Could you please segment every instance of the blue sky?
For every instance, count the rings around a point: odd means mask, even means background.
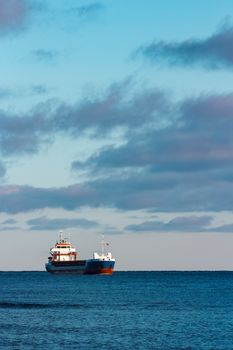
[[[87,257],[95,250],[104,231],[111,245],[111,249],[118,261],[117,269],[233,269],[231,252],[233,225],[232,206],[233,184],[233,141],[232,137],[233,117],[233,34],[232,1],[195,1],[175,0],[158,1],[146,0],[61,1],[0,0],[0,42],[1,46],[0,83],[0,215],[2,243],[12,248],[0,258],[0,269],[42,269],[50,246],[61,229],[71,234],[74,244],[78,246],[82,257]]]

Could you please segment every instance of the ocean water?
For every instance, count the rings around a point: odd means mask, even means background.
[[[227,272],[116,272],[111,276],[97,276],[51,275],[45,272],[0,272],[0,349],[7,349],[114,349],[146,349],[171,349],[184,350],[199,349],[224,350],[233,349],[233,273]]]

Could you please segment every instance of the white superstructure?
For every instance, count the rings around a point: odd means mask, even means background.
[[[115,260],[112,255],[112,253],[108,252],[107,254],[105,251],[105,247],[109,245],[109,244],[105,242],[104,238],[104,234],[102,237],[101,246],[101,253],[99,254],[98,252],[94,252],[93,254],[93,258],[94,260],[107,261],[114,261],[115,263]]]
[[[77,260],[77,253],[75,248],[73,247],[72,246],[69,240],[69,239],[63,237],[63,233],[64,232],[60,231],[60,238],[58,242],[56,243],[54,247],[50,249],[51,259],[53,261],[73,261]]]

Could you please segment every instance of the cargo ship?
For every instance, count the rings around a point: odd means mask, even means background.
[[[59,274],[65,273],[82,274],[101,274],[110,275],[113,273],[115,262],[115,260],[110,252],[105,253],[105,249],[108,245],[103,238],[101,242],[101,253],[94,252],[92,258],[85,260],[79,260],[76,248],[73,247],[69,239],[64,237],[61,230],[59,239],[54,246],[50,250],[50,256],[48,257],[48,261],[45,265],[46,270],[50,273]]]

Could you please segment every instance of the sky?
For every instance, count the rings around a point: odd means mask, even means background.
[[[160,0],[92,0],[0,0],[0,232],[3,251],[0,257],[0,270],[43,270],[51,246],[55,243],[60,230],[70,237],[81,258],[89,258],[98,248],[103,233],[115,258],[117,270],[233,270],[233,135],[233,4],[231,0]]]

